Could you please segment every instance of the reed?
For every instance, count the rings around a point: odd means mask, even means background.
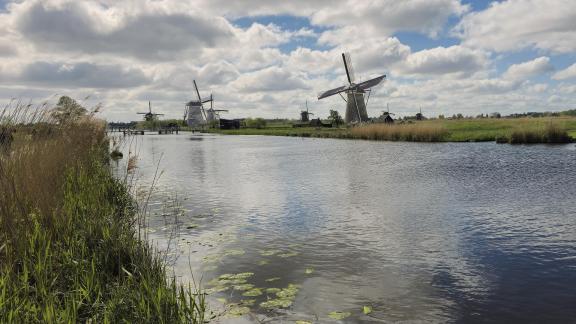
[[[353,128],[350,132],[351,137],[360,139],[375,140],[400,141],[425,142],[438,142],[443,141],[448,134],[448,132],[441,124],[433,124],[415,123],[413,124],[390,125],[384,124],[374,124]]]
[[[136,209],[126,184],[112,177],[109,167],[108,140],[105,133],[105,124],[89,115],[70,123],[54,124],[48,106],[34,107],[17,102],[5,107],[0,114],[0,128],[10,135],[10,140],[0,144],[0,222],[0,323],[33,323],[76,322],[111,323],[121,322],[152,323],[204,323],[206,313],[204,295],[196,293],[193,287],[183,287],[167,277],[165,264],[146,242],[138,239],[136,225]]]
[[[531,127],[522,127],[520,125],[513,129],[508,138],[508,142],[511,144],[527,144],[544,143],[551,144],[568,143],[572,141],[565,126],[552,120],[548,120],[543,123],[538,124]]]

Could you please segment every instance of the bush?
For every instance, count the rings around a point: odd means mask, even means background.
[[[246,129],[247,128],[254,128],[261,129],[266,127],[267,121],[262,118],[249,118],[245,120]]]

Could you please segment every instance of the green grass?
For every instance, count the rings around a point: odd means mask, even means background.
[[[210,130],[214,132],[230,135],[260,135],[283,136],[316,137],[343,138],[400,141],[468,142],[496,141],[517,143],[512,137],[519,132],[530,135],[524,136],[514,136],[515,139],[522,138],[531,143],[537,142],[542,143],[554,142],[545,133],[553,124],[554,132],[564,132],[568,138],[576,139],[576,117],[556,117],[546,118],[530,118],[474,119],[444,120],[431,120],[402,124],[397,123],[392,126],[380,124],[375,125],[369,124],[365,126],[352,128],[313,128],[309,127],[297,128],[282,126],[268,127],[260,129],[250,128],[244,128],[237,130]]]
[[[70,124],[50,126],[49,131],[38,137],[34,126],[0,125],[17,130],[10,146],[0,150],[0,262],[0,323],[69,323],[80,322],[103,323],[201,323],[205,321],[206,308],[203,294],[197,294],[193,288],[180,286],[172,279],[168,279],[166,269],[161,258],[137,233],[137,210],[126,185],[113,177],[109,167],[108,141],[103,123],[89,119]]]

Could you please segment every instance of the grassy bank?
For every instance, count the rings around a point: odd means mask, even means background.
[[[253,128],[245,128],[237,130],[218,130],[214,131],[222,134],[235,135],[258,135],[336,138],[399,141],[442,142],[472,142],[495,141],[506,143],[563,143],[571,141],[576,137],[576,117],[553,117],[551,118],[512,118],[490,119],[486,118],[447,120],[429,120],[410,123],[390,125],[378,124],[369,124],[364,126],[351,128],[293,128],[286,125],[281,127],[268,127],[259,129]]]
[[[86,117],[75,122],[58,125],[45,123],[46,115],[20,113],[4,120],[2,127],[5,134],[0,153],[0,323],[44,323],[65,322],[120,323],[200,323],[204,321],[204,295],[196,295],[190,287],[179,287],[174,280],[167,280],[166,269],[159,256],[143,241],[139,240],[136,229],[136,208],[126,186],[111,176],[108,163],[108,140],[105,135],[105,123]],[[27,126],[13,124],[16,119],[26,119]]]

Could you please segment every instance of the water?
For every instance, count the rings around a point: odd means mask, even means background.
[[[253,297],[242,296],[243,291],[229,289],[211,296],[213,304],[238,302],[254,299],[250,314],[235,318],[222,316],[222,322],[253,321],[264,318],[291,323],[296,320],[315,322],[338,322],[328,316],[334,311],[351,313],[344,321],[352,323],[389,322],[576,322],[576,157],[575,145],[547,146],[518,146],[477,143],[422,144],[277,137],[226,136],[185,134],[177,136],[149,135],[137,138],[140,158],[138,171],[140,184],[149,184],[160,159],[159,169],[163,171],[151,201],[150,238],[159,248],[168,248],[175,273],[182,280],[206,283],[223,274],[253,272],[246,282],[260,288],[285,288],[292,284],[299,288],[289,309],[264,309],[259,304],[276,297],[274,293]],[[370,314],[363,314],[363,306],[373,307]]]

